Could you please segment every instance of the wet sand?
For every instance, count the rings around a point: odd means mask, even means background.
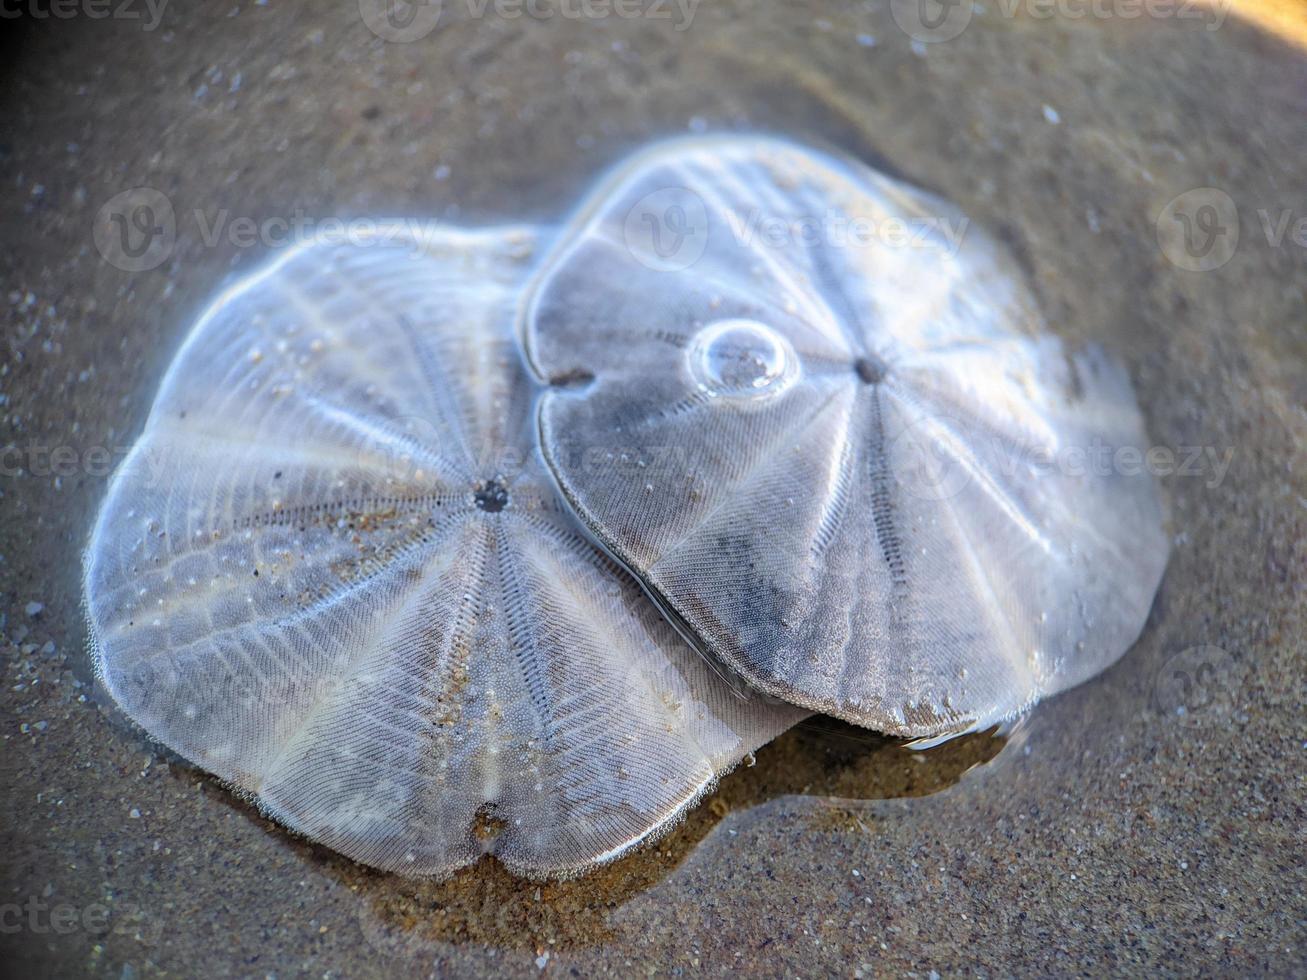
[[[670,20],[478,19],[448,0],[439,25],[419,41],[387,44],[367,29],[355,3],[184,4],[174,0],[153,31],[126,17],[2,24],[0,155],[9,184],[0,202],[4,322],[0,352],[0,654],[0,789],[0,958],[27,975],[351,975],[507,973],[846,975],[1121,973],[1291,975],[1306,971],[1304,584],[1307,580],[1307,484],[1300,455],[1307,427],[1307,249],[1293,231],[1307,215],[1307,50],[1231,13],[1212,31],[1213,18],[1015,17],[990,2],[952,40],[913,43],[885,5],[703,3],[682,31]],[[764,130],[851,152],[946,195],[1015,250],[1053,328],[1073,341],[1098,340],[1128,363],[1155,446],[1170,450],[1177,471],[1164,477],[1174,543],[1170,566],[1141,642],[1101,678],[1041,706],[1006,742],[979,736],[919,754],[834,722],[816,722],[760,752],[669,837],[587,878],[539,885],[484,862],[443,883],[407,881],[366,869],[287,834],[205,775],[153,748],[93,687],[79,602],[79,557],[109,469],[140,430],[159,379],[189,323],[219,286],[267,258],[232,222],[415,215],[464,222],[561,221],[598,173],[654,136],[697,130]],[[129,273],[105,261],[96,243],[97,213],[120,192],[145,185],[168,197],[176,241],[154,269]],[[1201,256],[1158,243],[1157,221],[1176,196],[1205,187],[1227,194],[1184,198],[1194,217],[1210,202],[1227,231]]]

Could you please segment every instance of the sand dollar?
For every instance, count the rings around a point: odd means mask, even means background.
[[[1141,462],[1148,443],[1125,372],[1098,349],[1070,350],[1049,332],[1015,264],[999,245],[949,204],[859,164],[781,141],[749,137],[712,137],[668,142],[642,153],[603,182],[543,263],[524,306],[521,331],[528,362],[550,389],[539,402],[544,457],[581,521],[707,649],[768,693],[868,726],[902,735],[939,735],[991,725],[1102,670],[1135,642],[1169,553],[1155,481]],[[665,190],[706,203],[702,248],[692,265],[673,268],[649,263],[621,232],[633,205]],[[593,465],[620,447],[622,456],[663,462],[644,467]]]
[[[444,874],[489,852],[524,875],[563,875],[615,857],[665,828],[741,758],[803,716],[802,710],[767,704],[684,644],[627,574],[588,541],[559,499],[535,449],[534,396],[511,333],[514,309],[537,237],[531,228],[411,236],[384,228],[372,241],[300,247],[220,297],[194,328],[168,372],[139,442],[114,476],[86,557],[85,589],[98,670],[120,706],[152,736],[255,798],[276,819],[359,861],[408,874]]]

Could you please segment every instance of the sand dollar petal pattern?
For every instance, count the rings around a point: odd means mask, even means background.
[[[701,644],[766,692],[857,723],[900,735],[939,736],[996,723],[1102,670],[1133,644],[1145,620],[1169,551],[1155,482],[1143,464],[1145,433],[1127,377],[1101,350],[1071,351],[1048,333],[1012,259],[951,205],[856,163],[763,137],[709,137],[663,143],[639,155],[602,184],[542,264],[523,307],[521,331],[528,363],[551,387],[538,403],[542,450],[567,499],[587,528]]]
[[[515,306],[538,236],[532,228],[414,234],[387,226],[366,240],[301,246],[220,297],[194,328],[167,374],[141,438],[114,476],[87,552],[85,590],[98,670],[119,705],[154,738],[248,793],[279,821],[359,861],[408,874],[443,874],[491,852],[519,874],[568,874],[614,857],[669,825],[729,767],[804,715],[798,708],[768,704],[685,645],[627,574],[585,538],[561,501],[534,448],[533,393],[512,334]]]

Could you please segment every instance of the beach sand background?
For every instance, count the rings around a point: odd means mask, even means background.
[[[1190,973],[1289,976],[1307,971],[1303,829],[1307,749],[1304,610],[1307,575],[1307,302],[1307,154],[1307,60],[1300,7],[1159,7],[1135,17],[1128,1],[1088,8],[1011,2],[944,8],[962,30],[946,41],[902,4],[706,2],[626,17],[513,16],[453,0],[421,39],[383,41],[354,2],[169,3],[157,18],[117,1],[114,17],[0,21],[0,236],[0,463],[0,794],[0,955],[13,975],[380,976],[398,974],[881,975]],[[375,873],[286,833],[203,773],[155,749],[93,686],[80,603],[80,556],[110,468],[139,432],[159,380],[191,321],[218,287],[263,262],[278,243],[249,244],[234,222],[416,215],[467,224],[563,221],[595,177],[634,148],[668,133],[755,129],[845,150],[946,195],[1012,248],[1057,333],[1106,345],[1129,366],[1153,442],[1190,467],[1163,477],[1175,547],[1152,616],[1138,645],[1103,676],[1042,706],[1005,741],[980,735],[920,754],[851,728],[817,720],[759,753],[668,838],[582,880],[538,885],[484,862],[440,884]],[[116,195],[145,186],[167,197],[176,236],[155,268],[131,273],[107,262],[97,243]],[[1180,250],[1165,233],[1183,213],[1209,231],[1208,249]]]

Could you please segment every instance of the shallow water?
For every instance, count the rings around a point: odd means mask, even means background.
[[[0,830],[3,897],[5,957],[51,975],[78,969],[116,977],[204,969],[216,975],[501,971],[851,973],[1130,971],[1293,974],[1303,969],[1304,588],[1307,554],[1305,259],[1291,229],[1307,212],[1307,54],[1233,14],[1224,20],[1009,17],[992,4],[951,41],[913,45],[885,4],[703,4],[684,31],[663,20],[477,19],[448,1],[439,27],[417,42],[386,45],[365,28],[355,4],[168,7],[156,31],[122,18],[7,23],[0,154],[12,182],[0,203],[5,291],[0,556],[5,675],[0,783],[11,806]],[[1005,743],[981,735],[918,754],[830,722],[814,722],[759,753],[668,838],[585,879],[544,885],[516,880],[486,861],[440,885],[382,876],[288,835],[207,777],[152,750],[91,686],[79,607],[78,558],[108,471],[139,431],[159,379],[188,323],[220,284],[268,256],[236,223],[418,214],[466,222],[559,221],[599,173],[649,138],[700,128],[765,130],[852,153],[948,197],[1013,248],[1055,331],[1102,343],[1128,363],[1164,473],[1175,551],[1141,642],[1101,678],[1041,706]],[[96,245],[97,212],[120,192],[141,185],[169,198],[176,241],[156,269],[130,273],[106,263]],[[1178,194],[1218,188],[1236,207],[1237,246],[1221,266],[1196,273],[1158,238],[1157,219]],[[71,908],[72,928],[56,931],[48,913]]]

